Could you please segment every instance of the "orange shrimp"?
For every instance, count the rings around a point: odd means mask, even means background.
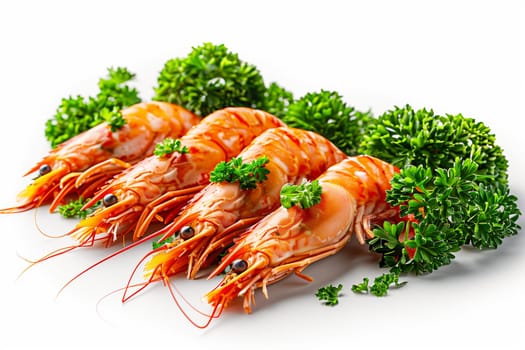
[[[78,240],[80,246],[92,245],[96,241],[105,241],[107,246],[137,228],[142,211],[153,212],[156,219],[160,218],[159,213],[168,210],[176,211],[200,189],[209,182],[209,174],[217,163],[228,160],[238,154],[257,136],[267,129],[283,126],[283,122],[276,117],[263,111],[244,107],[229,107],[217,111],[207,116],[180,139],[182,146],[186,147],[188,152],[174,152],[165,156],[151,156],[128,168],[118,175],[92,198],[85,206],[87,208],[102,200],[104,205],[78,224],[68,235]],[[145,229],[134,235],[135,240],[145,234]]]
[[[313,132],[285,127],[266,131],[239,155],[245,162],[251,162],[265,155],[270,161],[265,165],[269,172],[266,180],[258,184],[255,189],[243,190],[238,183],[211,183],[192,199],[179,215],[174,222],[162,229],[163,236],[159,240],[164,240],[169,237],[175,237],[174,241],[150,252],[141,261],[153,254],[152,258],[145,266],[149,281],[144,284],[142,289],[152,282],[158,280],[168,281],[169,276],[187,270],[187,278],[195,278],[199,270],[213,261],[214,255],[233,243],[234,238],[240,230],[254,223],[279,206],[280,188],[287,183],[300,183],[304,180],[316,178],[331,165],[348,157],[328,140]]]
[[[372,225],[388,220],[397,220],[399,213],[398,208],[391,207],[386,201],[386,192],[390,187],[390,180],[399,169],[389,164],[370,156],[359,156],[346,159],[330,168],[317,179],[323,190],[319,204],[306,209],[295,206],[288,209],[281,206],[242,234],[215,270],[210,274],[209,278],[216,276],[230,265],[231,269],[216,288],[208,293],[206,297],[209,302],[220,315],[230,301],[239,296],[243,297],[243,307],[246,313],[250,313],[255,299],[254,292],[257,288],[262,288],[263,295],[268,298],[267,286],[282,279],[292,273],[309,281],[313,280],[301,272],[312,263],[334,254],[344,247],[354,231],[359,242],[363,245],[366,237],[373,237]]]
[[[89,196],[108,179],[131,163],[136,162],[148,155],[153,153],[156,143],[167,137],[177,138],[183,135],[194,125],[200,121],[200,117],[177,105],[163,102],[150,102],[136,104],[121,111],[126,123],[122,128],[113,132],[106,121],[66,141],[58,146],[25,174],[24,177],[37,171],[38,177],[19,194],[17,200],[22,203],[10,208],[0,209],[0,213],[13,213],[25,211],[38,207],[51,201],[50,212],[54,211],[64,197],[82,185],[83,189],[81,194],[85,199]],[[90,171],[89,178],[85,176],[78,181],[81,172],[97,164],[94,169]]]

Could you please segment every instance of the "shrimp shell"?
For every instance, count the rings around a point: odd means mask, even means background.
[[[177,105],[163,102],[148,102],[134,105],[120,111],[127,124],[113,133],[108,123],[104,122],[60,144],[45,157],[27,172],[24,177],[38,171],[38,177],[21,192],[16,199],[22,204],[9,208],[1,209],[0,213],[13,213],[25,211],[53,201],[49,211],[54,211],[65,195],[76,190],[75,186],[67,185],[67,190],[60,191],[60,186],[66,186],[65,182],[74,183],[76,178],[83,171],[97,164],[112,160],[116,163],[126,164],[136,162],[153,152],[156,143],[167,137],[173,137],[177,138],[183,135],[194,125],[200,121],[200,117]],[[115,171],[122,170],[121,166],[107,168],[89,181],[85,181],[83,185],[94,184],[83,196],[91,195],[95,188],[114,175]]]
[[[395,166],[369,156],[358,156],[346,159],[328,169],[318,180],[323,190],[320,203],[307,209],[302,209],[297,206],[289,208],[280,207],[243,233],[209,277],[216,276],[235,261],[242,261],[246,269],[242,271],[231,270],[214,290],[210,291],[205,298],[218,310],[223,310],[231,300],[239,296],[243,297],[244,311],[250,314],[256,288],[261,288],[265,297],[268,298],[267,285],[274,283],[293,273],[309,281],[310,277],[301,272],[312,263],[334,254],[343,248],[354,232],[361,245],[368,238],[373,238],[372,225],[388,220],[397,220],[399,216],[398,208],[391,207],[386,201],[386,192],[390,187],[390,180],[398,170]]]
[[[345,154],[325,138],[313,132],[286,127],[268,130],[253,141],[239,156],[248,163],[265,155],[269,160],[265,167],[269,170],[268,178],[252,190],[242,190],[238,183],[211,183],[194,197],[173,223],[162,229],[163,234],[162,239],[175,235],[175,241],[161,248],[146,265],[147,274],[151,274],[152,279],[164,279],[171,275],[187,269],[187,278],[195,278],[200,268],[209,264],[215,254],[233,243],[233,239],[242,228],[255,222],[279,206],[280,188],[287,183],[298,184],[307,179],[316,178],[331,165],[346,158]],[[193,237],[186,240],[178,236],[178,231],[185,227],[190,227],[194,233]]]
[[[153,212],[156,219],[160,218],[158,207],[162,210],[177,210],[199,190],[209,182],[209,174],[219,161],[226,161],[237,155],[256,137],[268,129],[285,125],[276,117],[263,111],[244,107],[229,107],[217,111],[207,116],[180,139],[182,145],[188,149],[187,153],[174,152],[165,156],[151,156],[139,162],[118,175],[92,198],[85,207],[89,207],[109,194],[118,198],[115,204],[97,209],[93,214],[80,222],[69,234],[83,245],[92,243],[96,240],[105,240],[107,246],[135,229],[135,241],[145,234],[149,220],[146,224],[139,220],[143,212]]]

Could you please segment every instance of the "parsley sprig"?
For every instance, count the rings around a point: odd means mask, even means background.
[[[71,201],[65,204],[58,206],[58,210],[61,215],[66,218],[75,218],[84,219],[92,213],[102,205],[101,200],[94,205],[87,209],[81,209],[90,199],[84,199],[80,196],[79,198]]]
[[[359,148],[359,153],[372,155],[401,168],[413,165],[421,165],[434,171],[439,168],[447,169],[453,167],[456,159],[471,159],[478,164],[477,174],[493,176],[488,181],[506,183],[508,162],[501,148],[496,143],[495,137],[488,126],[471,118],[467,118],[460,114],[437,115],[431,110],[424,109],[415,110],[409,104],[402,107],[396,107],[380,115],[375,122],[368,124]]]
[[[155,148],[154,153],[157,157],[161,157],[177,152],[181,154],[184,154],[189,152],[188,148],[182,144],[180,140],[171,138],[165,138],[164,140],[156,144]]]
[[[315,295],[319,300],[324,302],[325,305],[334,306],[338,304],[339,300],[340,291],[342,290],[343,286],[342,284],[337,285],[339,286],[334,286],[331,284],[324,287],[319,288]]]
[[[370,249],[383,255],[379,266],[388,267],[393,271],[404,272],[412,271],[417,274],[428,273],[450,263],[454,258],[456,253],[465,245],[471,245],[479,249],[496,248],[500,245],[505,237],[516,235],[520,227],[517,223],[520,213],[516,197],[510,194],[508,186],[499,182],[488,185],[487,176],[479,174],[477,163],[469,159],[461,160],[457,159],[452,167],[447,169],[440,168],[435,170],[421,166],[411,166],[401,170],[391,181],[392,189],[387,192],[387,201],[391,204],[400,206],[402,216],[416,219],[396,224],[385,222],[383,226],[374,230],[374,238],[369,240]]]
[[[108,68],[108,76],[100,79],[98,84],[99,90],[96,96],[85,97],[78,95],[74,97],[63,98],[54,115],[51,119],[47,120],[45,126],[45,135],[53,148],[76,135],[93,127],[107,120],[111,127],[112,131],[117,131],[123,124],[124,120],[120,114],[120,110],[125,107],[135,104],[141,101],[138,90],[129,86],[127,83],[134,79],[135,75],[126,68],[120,67],[115,68]]]
[[[374,237],[368,241],[370,250],[381,254],[380,267],[390,268],[390,273],[398,275],[407,272],[418,274],[429,273],[452,262],[457,252],[468,245],[482,249],[498,248],[504,238],[516,234],[520,228],[517,222],[521,213],[517,204],[517,198],[510,193],[508,185],[508,163],[503,151],[496,143],[495,136],[485,124],[459,114],[436,115],[432,110],[424,109],[415,110],[409,104],[385,112],[373,123],[368,124],[358,152],[372,155],[401,168],[401,172],[392,178],[391,190],[387,191],[387,200],[391,205],[400,207],[400,215],[407,220],[396,223],[387,222],[374,230]]]
[[[367,294],[369,293],[378,297],[382,296],[386,296],[390,288],[398,288],[406,284],[406,282],[399,282],[399,272],[391,272],[389,273],[385,273],[375,278],[373,284],[369,286],[369,280],[366,276],[361,283],[355,284],[351,287],[351,290],[356,293]]]
[[[153,100],[176,103],[188,109],[201,116],[205,116],[218,109],[229,106],[260,107],[264,105],[266,89],[262,75],[255,66],[240,59],[238,54],[232,52],[223,44],[217,45],[207,42],[194,48],[186,57],[170,59],[166,62],[158,77]]]
[[[345,102],[340,94],[334,91],[321,90],[320,92],[310,92],[294,102],[289,106],[283,121],[289,126],[317,132],[327,138],[344,152],[349,155],[353,155],[357,154],[357,148],[362,137],[365,126],[374,121],[370,112],[361,112],[350,106]]]
[[[175,237],[172,235],[173,236],[168,236],[168,237],[162,240],[152,241],[152,249],[154,250],[159,248],[165,245],[166,244],[171,243],[174,241]]]
[[[265,166],[269,161],[269,157],[262,156],[249,163],[243,163],[242,157],[235,157],[227,162],[220,162],[210,174],[210,182],[231,182],[229,183],[239,182],[240,188],[243,189],[255,189],[257,184],[267,179],[269,171]]]
[[[283,118],[288,112],[290,106],[294,101],[293,93],[280,86],[276,82],[272,82],[267,88],[264,97],[264,102],[262,106],[257,105],[258,108],[261,108],[267,112],[279,118]]]
[[[280,197],[281,205],[286,208],[289,208],[295,205],[297,205],[303,209],[309,208],[319,203],[321,199],[322,188],[319,184],[318,180],[312,180],[314,181],[304,183],[299,185],[295,185],[287,184],[282,187],[280,193]]]

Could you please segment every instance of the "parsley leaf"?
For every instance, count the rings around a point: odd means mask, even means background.
[[[391,205],[400,206],[400,214],[405,217],[412,217],[416,220],[394,224],[385,222],[382,227],[374,229],[374,237],[368,241],[370,250],[382,254],[380,265],[401,272],[413,271],[417,274],[428,273],[450,263],[455,258],[454,254],[465,245],[471,245],[480,249],[497,248],[505,237],[517,234],[520,227],[517,222],[521,213],[517,204],[517,198],[509,193],[508,185],[497,182],[486,182],[486,176],[478,174],[478,164],[469,159],[461,161],[457,159],[452,167],[447,169],[439,168],[434,171],[423,166],[411,166],[401,170],[391,181],[392,188],[387,193],[387,200]]]
[[[157,241],[153,241],[152,244],[152,249],[154,250],[159,248],[163,246],[168,243],[172,243],[174,240],[174,235],[168,237],[163,240]]]
[[[77,218],[84,219],[93,212],[101,206],[101,200],[94,205],[87,209],[82,210],[82,208],[90,199],[84,199],[80,196],[78,199],[70,201],[66,204],[58,206],[58,210],[60,214],[64,217],[69,218]]]
[[[124,118],[120,110],[115,106],[111,109],[111,110],[107,108],[103,108],[100,112],[101,118],[108,123],[112,132],[114,132],[122,128],[127,122]]]
[[[324,287],[319,288],[315,295],[320,301],[324,301],[324,305],[334,306],[338,304],[339,300],[338,301],[340,291],[342,290],[343,286],[344,285],[340,284],[336,287],[331,284]]]
[[[241,60],[237,54],[229,51],[223,44],[217,45],[208,42],[194,48],[186,57],[170,59],[165,64],[158,77],[153,100],[176,103],[201,116],[205,116],[216,110],[229,106],[243,106],[250,107],[263,106],[265,102],[265,95],[266,89],[262,75],[256,67]]]
[[[292,103],[288,108],[283,120],[288,126],[313,131],[320,134],[328,139],[344,152],[349,155],[355,155],[366,125],[373,122],[372,114],[369,112],[361,112],[346,104],[340,94],[334,91],[321,90],[320,92],[308,93],[301,98]]]
[[[368,294],[369,293],[378,297],[385,296],[390,288],[398,288],[406,284],[406,282],[399,283],[399,272],[389,272],[381,275],[375,278],[373,284],[369,287],[369,279],[365,277],[361,283],[353,285],[351,289],[356,293]]]
[[[321,199],[322,189],[317,179],[312,181],[303,183],[299,185],[294,185],[288,184],[284,185],[281,189],[280,194],[281,205],[286,208],[289,208],[295,205],[299,205],[303,209],[309,208],[319,203]]]
[[[264,97],[265,97],[262,109],[271,114],[279,118],[283,118],[288,112],[289,107],[294,101],[293,93],[285,89],[273,81],[267,88]]]
[[[243,163],[242,158],[240,157],[233,157],[229,162],[221,161],[210,174],[210,182],[231,182],[229,183],[239,182],[240,188],[243,189],[252,189],[256,188],[256,184],[261,182],[267,179],[267,174],[269,174],[269,170],[264,166],[269,162],[269,158],[265,156],[262,156],[249,163]]]
[[[357,284],[352,285],[351,290],[356,293],[360,293],[367,294],[369,291],[369,279],[366,277],[364,277],[362,282]]]
[[[99,93],[94,97],[91,96],[86,98],[79,95],[62,99],[60,104],[57,108],[54,116],[46,121],[45,128],[45,135],[53,148],[76,135],[93,127],[105,121],[109,122],[113,131],[115,131],[123,125],[123,118],[118,116],[122,108],[130,106],[141,101],[138,90],[127,85],[128,82],[134,79],[135,75],[125,68],[121,67],[115,68],[108,68],[108,76],[99,80]]]
[[[178,139],[169,138],[165,138],[164,140],[156,144],[155,148],[154,153],[157,157],[162,157],[171,154],[175,152],[182,154],[188,153],[188,148],[182,145],[181,141]]]
[[[409,104],[401,108],[397,107],[380,115],[374,123],[368,123],[359,148],[359,153],[372,155],[401,168],[412,165],[416,166],[421,165],[433,171],[439,168],[447,169],[452,167],[456,159],[471,159],[478,164],[477,174],[492,176],[482,181],[507,183],[507,176],[508,162],[501,148],[495,142],[495,136],[485,124],[459,114],[453,115],[437,115],[431,110],[424,109],[414,110]]]

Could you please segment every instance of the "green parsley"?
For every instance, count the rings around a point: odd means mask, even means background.
[[[364,277],[362,282],[357,284],[352,285],[351,290],[356,293],[366,294],[369,293],[369,278],[365,277]]]
[[[174,237],[173,235],[168,237],[163,240],[157,241],[153,241],[152,244],[152,249],[154,250],[159,248],[163,246],[168,243],[172,243],[174,241]]]
[[[165,64],[158,77],[153,100],[176,103],[201,116],[205,116],[216,110],[229,106],[264,107],[266,89],[262,75],[256,67],[241,60],[237,54],[229,51],[224,45],[215,45],[209,42],[193,48],[187,57],[170,59]]]
[[[517,204],[517,198],[509,193],[508,185],[497,182],[489,182],[486,175],[479,175],[479,165],[471,159],[462,160],[457,159],[451,168],[445,169],[441,168],[433,170],[422,166],[411,166],[401,170],[391,181],[392,189],[387,192],[387,201],[394,206],[400,206],[401,216],[413,216],[415,222],[393,224],[385,222],[382,227],[374,229],[374,237],[368,241],[371,250],[382,255],[380,266],[391,268],[391,271],[406,272],[412,271],[417,274],[428,273],[450,263],[460,249],[465,245],[471,245],[479,249],[496,248],[500,245],[505,237],[516,235],[520,227],[517,222],[521,213]]]
[[[252,189],[256,188],[256,184],[266,180],[269,173],[269,171],[265,166],[269,161],[269,157],[263,156],[249,163],[243,163],[242,157],[233,157],[229,162],[221,161],[210,174],[210,182],[231,182],[229,183],[239,182],[240,188],[243,189]]]
[[[347,105],[340,94],[334,91],[329,91],[321,90],[320,92],[312,93],[308,93],[304,96],[291,104],[282,120],[289,126],[317,132],[328,139],[344,152],[349,155],[353,155],[357,154],[357,148],[360,143],[365,127],[374,121],[370,112],[359,112],[353,107]]]
[[[282,187],[280,193],[280,197],[281,205],[286,208],[289,208],[295,205],[299,205],[303,209],[309,208],[319,203],[321,199],[322,189],[317,179],[312,181],[303,183],[304,184],[296,185],[287,184]]]
[[[71,96],[67,98],[63,98],[54,115],[51,119],[47,120],[45,126],[45,135],[53,148],[76,135],[93,127],[107,120],[114,132],[123,125],[123,118],[118,116],[122,108],[130,106],[141,101],[139,97],[138,90],[127,85],[128,82],[134,79],[135,75],[125,68],[117,67],[116,69],[112,68],[108,68],[108,76],[99,80],[99,93],[94,97],[85,98],[79,95],[75,97]]]
[[[66,218],[77,218],[84,219],[93,212],[101,206],[101,200],[94,205],[87,209],[81,209],[90,199],[84,199],[80,196],[78,199],[70,201],[66,204],[58,206],[58,210],[61,215]]]
[[[182,145],[181,141],[178,139],[169,138],[165,138],[164,140],[156,144],[155,148],[154,153],[157,157],[162,157],[171,154],[175,152],[182,154],[188,153],[188,148]]]
[[[389,272],[375,278],[373,284],[369,287],[369,279],[365,277],[361,283],[353,285],[351,289],[353,291],[356,293],[368,294],[369,293],[378,297],[382,296],[386,296],[389,289],[392,288],[398,288],[406,284],[406,282],[399,283],[399,273],[395,272]]]
[[[100,114],[103,120],[107,122],[112,132],[115,132],[123,127],[127,122],[124,118],[120,110],[115,106],[110,110],[107,108],[103,108],[100,112]]]
[[[264,97],[264,102],[262,106],[258,107],[275,116],[279,118],[284,118],[287,113],[289,107],[294,101],[293,93],[285,89],[273,81],[266,90]]]
[[[319,288],[315,295],[319,300],[324,302],[325,305],[334,306],[338,304],[339,300],[340,291],[342,290],[343,286],[344,285],[340,284],[336,287],[331,284],[324,287]]]
[[[372,155],[401,168],[413,165],[421,165],[432,170],[440,168],[447,169],[452,167],[456,159],[471,159],[478,164],[478,174],[493,176],[487,180],[507,183],[508,162],[503,154],[503,150],[495,142],[495,137],[487,126],[482,123],[466,117],[460,114],[443,116],[437,115],[431,110],[424,109],[414,110],[409,104],[401,108],[397,107],[380,115],[374,123],[369,123],[366,129],[359,149],[359,153]]]

